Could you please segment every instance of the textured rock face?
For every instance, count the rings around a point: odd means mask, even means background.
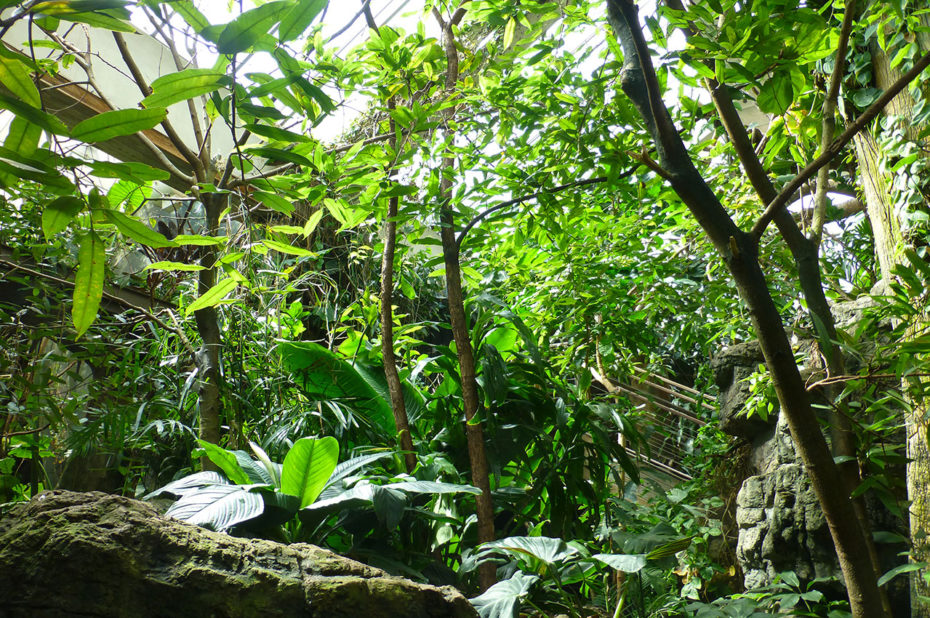
[[[779,419],[770,448],[769,470],[765,473],[745,479],[738,495],[736,517],[739,528],[737,556],[744,573],[744,583],[747,588],[759,587],[771,584],[779,573],[793,571],[803,580],[810,581],[816,578],[841,577],[831,536],[818,501],[811,487],[804,467],[798,463],[784,422]]]
[[[307,544],[285,545],[268,541],[230,537],[163,517],[145,503],[104,493],[45,492],[0,519],[0,617],[32,617],[74,615],[101,616],[170,616],[235,617],[239,616],[388,617],[472,617],[478,614],[457,590],[417,584]]]

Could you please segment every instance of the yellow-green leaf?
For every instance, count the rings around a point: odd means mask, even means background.
[[[150,129],[164,121],[167,115],[167,109],[163,107],[142,109],[127,109],[105,112],[94,116],[79,123],[72,129],[71,137],[88,143],[100,142]]]
[[[76,332],[77,339],[86,331],[96,318],[102,296],[106,256],[103,242],[92,230],[81,239],[78,256],[79,263],[75,278],[75,285],[73,297],[72,319]]]
[[[289,215],[293,213],[294,207],[292,203],[286,199],[273,193],[258,191],[253,194],[253,197],[269,208],[285,215]]]
[[[514,36],[515,32],[516,22],[514,18],[510,18],[507,23],[504,30],[503,41],[503,46],[505,50],[509,48],[513,41]]]
[[[42,214],[42,228],[46,239],[51,240],[52,236],[59,233],[67,227],[70,222],[84,206],[84,202],[78,198],[73,196],[63,196],[50,203],[44,210]]]
[[[26,103],[19,99],[0,94],[0,109],[5,109],[33,123],[52,134],[68,136],[69,132],[64,123],[56,117]]]
[[[114,210],[108,209],[102,209],[103,214],[111,223],[115,224],[121,233],[139,243],[155,248],[176,247],[177,244],[169,240],[162,234],[152,229],[137,219]]]
[[[38,146],[42,131],[41,128],[22,117],[16,116],[11,122],[8,131],[7,136],[3,143],[4,147],[13,151],[24,157],[29,157],[34,153]]]
[[[192,264],[169,261],[159,261],[148,265],[142,270],[159,270],[171,272],[172,271],[180,271],[189,272],[203,270],[206,268],[196,264]]]
[[[261,242],[269,248],[282,253],[303,257],[306,256],[314,256],[315,254],[311,251],[288,244],[283,242],[271,240],[265,240]]]
[[[152,82],[153,93],[144,99],[141,103],[147,108],[154,108],[165,107],[204,94],[212,92],[221,88],[225,80],[225,72],[215,69],[190,68],[160,77]]]
[[[217,42],[217,51],[221,54],[233,54],[247,50],[264,36],[268,34],[283,12],[294,6],[291,2],[283,0],[273,1],[241,14],[224,27]]]
[[[325,211],[321,208],[312,213],[303,227],[303,235],[306,237],[313,233],[313,232],[319,223]]]
[[[199,235],[178,235],[172,241],[177,245],[210,246],[218,246],[226,243],[227,238],[223,236],[215,237]]]
[[[220,302],[231,292],[238,286],[238,282],[233,278],[229,277],[222,280],[208,290],[186,308],[185,314],[189,315],[199,310],[214,306]]]
[[[280,42],[286,42],[300,37],[314,19],[327,4],[327,0],[298,0],[297,4],[281,19],[278,37]]]
[[[16,96],[28,105],[37,108],[41,107],[41,101],[39,92],[32,79],[31,73],[27,65],[17,59],[0,56],[0,83]]]

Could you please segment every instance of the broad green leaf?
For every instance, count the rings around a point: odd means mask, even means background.
[[[275,141],[300,143],[301,142],[309,142],[313,140],[310,137],[270,125],[254,123],[248,123],[244,128],[255,134]]]
[[[309,159],[302,155],[289,150],[269,147],[254,147],[247,150],[248,153],[268,159],[269,161],[288,162],[303,166],[309,169],[314,168],[313,164]]]
[[[204,270],[205,267],[195,264],[182,263],[169,261],[159,261],[148,265],[142,270],[160,270],[169,272],[174,271],[192,272],[195,271]]]
[[[318,102],[322,109],[326,112],[330,112],[335,110],[335,106],[331,99],[318,87],[312,84],[305,79],[300,79],[295,82],[295,86],[301,89],[306,94]]]
[[[271,249],[283,253],[303,257],[312,257],[316,255],[311,251],[282,242],[273,240],[263,240],[262,244]]]
[[[15,98],[0,93],[0,109],[5,109],[20,117],[25,119],[52,134],[66,136],[70,133],[64,123],[56,117]]]
[[[190,0],[173,0],[170,7],[177,13],[198,33],[210,26],[210,22],[206,18],[194,5]]]
[[[481,490],[471,485],[463,485],[431,481],[403,481],[405,482],[392,483],[384,486],[386,487],[407,493],[424,494],[434,494],[438,495],[442,494],[465,493],[476,495],[480,495]]]
[[[105,141],[118,137],[129,135],[152,128],[164,121],[167,116],[167,110],[164,106],[144,109],[126,109],[106,112],[96,115],[77,124],[71,131],[71,138],[90,143]]]
[[[328,0],[298,0],[297,4],[281,18],[278,35],[279,42],[287,42],[299,38],[308,27],[313,20],[327,4]]]
[[[43,130],[38,126],[21,117],[17,116],[12,119],[9,127],[8,132],[3,144],[5,148],[18,153],[24,157],[29,157],[35,153]]]
[[[338,461],[339,445],[334,437],[325,437],[320,439],[302,438],[296,442],[285,457],[281,479],[281,492],[300,497],[300,508],[308,506],[316,500],[335,468]]]
[[[151,228],[135,218],[117,211],[110,209],[103,209],[102,211],[105,217],[117,227],[121,233],[139,243],[153,248],[176,247],[176,243],[167,239],[163,234]]]
[[[79,198],[72,196],[64,196],[54,200],[43,210],[42,217],[42,223],[43,233],[47,240],[51,240],[53,236],[65,229],[73,218],[79,213],[84,206],[84,202]]]
[[[355,457],[338,464],[327,481],[324,491],[318,496],[318,500],[322,500],[324,497],[329,498],[334,497],[342,491],[338,486],[341,481],[355,472],[366,467],[375,462],[392,456],[391,451],[372,454]]]
[[[170,179],[170,173],[164,170],[150,166],[140,162],[129,161],[125,162],[110,162],[96,161],[88,164],[94,175],[101,178],[116,178],[139,185],[152,181],[160,180],[164,181]]]
[[[495,584],[481,595],[470,600],[481,618],[517,618],[521,600],[527,596],[532,587],[540,577],[526,574],[518,570],[508,579]]]
[[[167,493],[180,497],[197,491],[204,487],[215,485],[221,485],[228,484],[228,480],[222,475],[214,471],[201,471],[187,476],[172,482],[144,496],[142,499],[147,500]]]
[[[41,99],[39,91],[32,79],[31,72],[26,64],[16,59],[0,56],[0,83],[26,104],[35,108],[41,107]]]
[[[141,102],[147,108],[159,108],[166,107],[185,100],[220,89],[227,82],[225,72],[215,69],[190,68],[163,76],[153,81],[151,85],[153,92]]]
[[[628,573],[635,573],[641,570],[647,564],[647,557],[643,554],[594,554],[593,558],[617,570]]]
[[[166,515],[190,523],[210,528],[217,531],[225,531],[236,525],[260,516],[264,509],[264,502],[260,494],[249,491],[248,486],[230,485],[213,485],[185,495],[166,511]]]
[[[294,205],[287,199],[277,194],[261,191],[254,192],[252,197],[271,209],[288,216],[294,212]]]
[[[548,565],[563,561],[579,552],[561,539],[549,537],[522,537],[511,537],[486,543],[481,546],[480,553],[484,555],[491,553],[504,553],[516,556],[529,556]]]
[[[229,480],[238,485],[246,485],[252,482],[246,473],[242,468],[235,454],[219,446],[198,438],[197,442],[204,450],[208,458],[223,471]]]
[[[776,115],[780,115],[784,114],[793,102],[794,92],[790,77],[786,74],[777,72],[767,81],[760,88],[757,100],[757,105],[762,112]]]
[[[263,5],[243,13],[227,24],[221,33],[217,42],[217,52],[221,54],[233,54],[248,50],[252,46],[271,31],[274,25],[280,18],[283,12],[294,6],[292,3],[284,0],[278,0]]]
[[[407,501],[404,493],[386,486],[372,486],[372,503],[376,516],[381,523],[389,530],[394,530],[403,517],[407,505]]]
[[[286,369],[293,374],[293,378],[313,401],[335,401],[355,411],[356,415],[367,420],[386,435],[394,436],[396,430],[393,413],[388,401],[373,388],[355,366],[322,346],[311,342],[283,342],[278,345],[278,350],[282,357]]]
[[[185,315],[190,315],[196,311],[206,308],[214,306],[220,302],[239,285],[235,278],[229,277],[222,280],[213,286],[186,308]]]
[[[104,243],[95,232],[89,231],[81,240],[78,255],[79,262],[75,277],[75,284],[73,296],[72,321],[77,332],[75,337],[79,339],[95,320],[102,297],[106,259]]]

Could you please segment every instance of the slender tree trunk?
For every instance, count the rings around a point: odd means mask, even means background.
[[[404,452],[405,465],[408,473],[413,471],[416,465],[416,460],[402,388],[394,356],[393,317],[392,303],[393,291],[393,274],[396,240],[396,218],[398,213],[399,197],[390,197],[387,216],[384,227],[384,252],[382,257],[381,288],[380,300],[381,304],[380,314],[382,337],[382,353],[386,380],[401,448]]]
[[[221,335],[218,312],[215,307],[208,307],[195,312],[196,324],[203,343],[196,356],[196,365],[198,372],[198,381],[200,424],[199,430],[200,438],[211,443],[218,444],[221,437],[221,428],[222,406],[219,388]],[[202,196],[206,219],[206,233],[212,236],[217,235],[219,227],[219,216],[226,206],[227,198],[225,194],[212,193]],[[200,271],[198,291],[202,295],[216,283],[216,265],[217,254],[215,246],[203,246],[201,255],[200,264],[205,269]],[[217,470],[215,466],[206,456],[201,461],[204,470]]]
[[[453,208],[451,204],[455,163],[454,156],[447,156],[442,159],[440,186],[440,234],[443,251],[450,320],[459,363],[469,460],[471,465],[472,482],[482,493],[476,497],[477,509],[478,542],[483,543],[493,541],[495,537],[493,505],[491,495],[489,473],[482,423],[479,416],[480,404],[477,384],[475,363],[464,305],[459,256],[455,235]],[[453,28],[463,13],[463,8],[459,9],[450,21],[445,21],[434,7],[434,14],[443,29],[443,40],[447,61],[447,70],[445,82],[446,92],[452,96],[458,81],[458,54],[456,49]],[[486,590],[496,582],[496,565],[486,562],[479,565],[479,581],[481,589]],[[454,107],[449,107],[443,113],[447,124],[454,116]]]
[[[624,58],[621,86],[638,110],[656,143],[660,164],[668,175],[673,188],[695,217],[724,259],[749,310],[753,327],[758,337],[780,404],[800,456],[805,465],[834,540],[840,565],[844,575],[853,615],[862,618],[885,616],[865,537],[857,519],[847,516],[852,510],[852,503],[811,406],[779,313],[770,294],[758,260],[758,239],[738,229],[717,198],[696,169],[662,101],[657,79],[641,29],[636,5],[629,0],[608,0],[609,17],[623,48]]]

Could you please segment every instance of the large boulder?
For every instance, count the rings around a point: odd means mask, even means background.
[[[33,617],[75,615],[100,616],[208,616],[419,617],[472,617],[478,614],[455,588],[424,585],[400,578],[305,543],[286,545],[269,541],[231,537],[164,517],[148,504],[108,494],[55,491],[42,494],[0,517],[0,617]]]

